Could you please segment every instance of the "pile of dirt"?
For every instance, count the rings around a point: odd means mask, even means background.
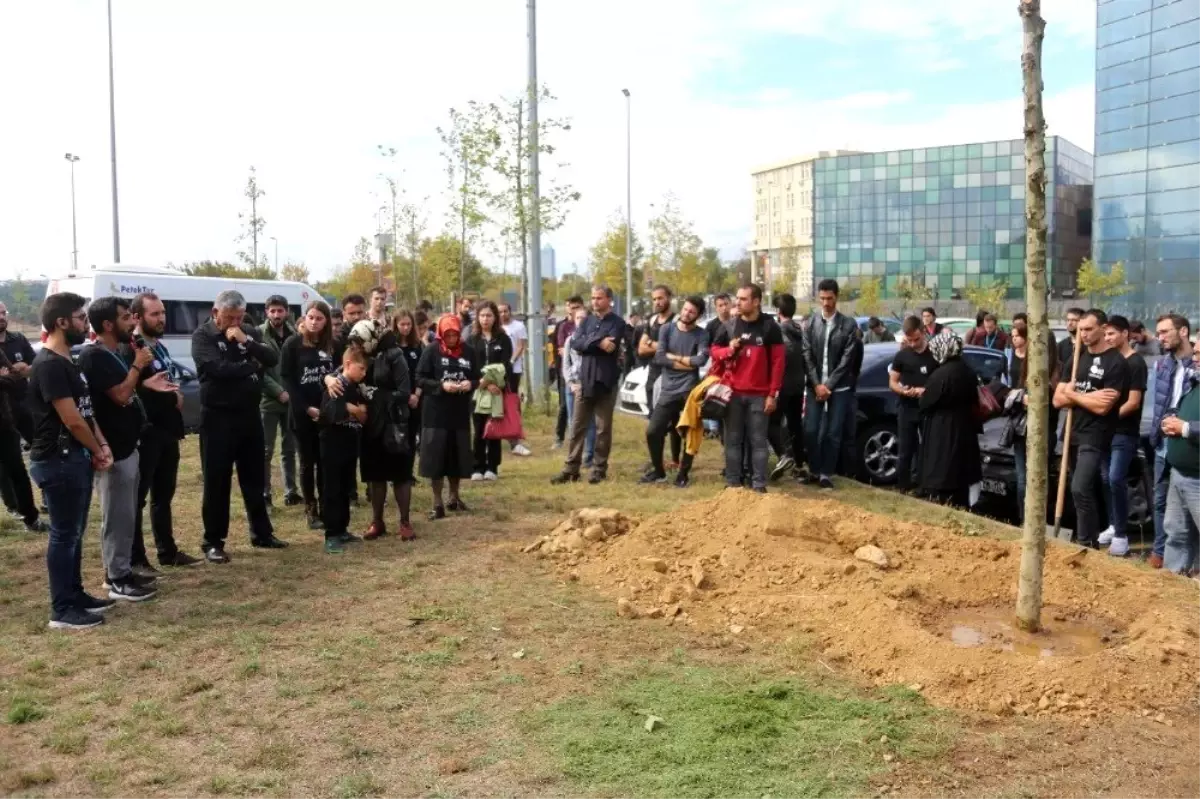
[[[576,578],[615,598],[618,613],[629,618],[659,618],[733,636],[800,640],[811,644],[819,661],[856,671],[877,684],[905,684],[939,704],[1003,714],[1077,716],[1083,724],[1108,713],[1140,713],[1173,724],[1162,712],[1195,707],[1200,666],[1196,582],[1146,570],[1094,553],[1050,544],[1045,567],[1043,633],[1025,636],[1012,627],[1021,543],[963,536],[937,527],[902,522],[829,499],[814,500],[727,490],[713,499],[693,503],[637,524],[616,510],[584,509],[525,550],[553,559]]]

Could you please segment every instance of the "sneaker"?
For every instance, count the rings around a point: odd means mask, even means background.
[[[658,484],[667,482],[667,477],[665,473],[657,473],[652,471],[643,475],[637,482],[640,484]]]
[[[562,485],[579,481],[580,477],[579,473],[573,473],[563,472],[553,477],[550,481],[552,485]]]
[[[531,456],[532,454],[531,450],[522,443],[519,443],[511,449],[512,454],[523,457]]]
[[[789,455],[784,455],[777,463],[769,476],[770,481],[776,481],[780,479],[795,467],[796,463],[793,457]]]
[[[1115,557],[1126,557],[1129,552],[1129,542],[1127,537],[1112,537],[1108,549],[1108,555]]]
[[[679,475],[674,482],[674,486],[679,489],[683,489],[688,487],[690,483],[688,476],[684,475]]]
[[[819,482],[819,477],[811,472],[803,475],[799,480],[803,485],[817,485]]]
[[[290,492],[285,496],[284,505],[288,507],[293,507],[304,503],[304,501],[302,496],[298,493],[294,492]]]
[[[231,560],[222,547],[209,547],[204,549],[204,558],[207,562],[217,564],[227,564]]]
[[[498,480],[498,475],[494,472],[489,470],[484,473],[482,477],[483,481],[494,481]]]
[[[339,538],[343,544],[353,544],[362,543],[363,538],[348,532],[340,534]]]
[[[416,539],[416,534],[410,522],[401,522],[399,529],[399,537],[401,541],[411,541]]]
[[[49,526],[45,521],[38,519],[31,521],[26,521],[22,519],[24,528],[28,532],[38,534],[44,534],[49,532]]]
[[[820,476],[818,482],[820,489],[825,490],[833,490],[835,486],[831,478],[824,476]]]
[[[259,539],[252,539],[251,546],[255,548],[270,549],[280,549],[287,548],[290,544],[272,535]]]
[[[309,530],[313,530],[315,531],[324,529],[324,524],[318,516],[310,513],[307,517],[307,526]]]
[[[104,617],[78,608],[72,608],[60,613],[56,613],[51,616],[48,625],[50,629],[84,629],[98,626],[104,624]]]
[[[132,566],[132,570],[135,577],[153,581],[162,576],[162,572],[152,567],[148,562],[144,564],[136,564]]]
[[[484,477],[483,473],[479,472],[473,472],[470,479],[477,482],[479,481],[483,481]]]
[[[326,554],[344,554],[344,548],[343,543],[340,538],[325,538],[324,549]]]
[[[1115,528],[1111,525],[1101,532],[1098,537],[1098,543],[1102,546],[1107,546],[1113,542],[1115,535]]]
[[[156,596],[156,589],[137,585],[133,580],[115,582],[109,587],[108,597],[114,600],[134,602],[140,602],[150,600]]]
[[[156,578],[139,575],[134,569],[126,580],[116,581],[106,575],[102,584],[102,589],[106,591],[110,589],[118,583],[128,583],[145,588],[154,588],[157,584]]]
[[[77,607],[85,611],[92,613],[102,613],[116,604],[114,600],[108,599],[102,599],[83,592],[77,601]]]
[[[190,567],[198,565],[202,562],[201,558],[194,557],[182,552],[176,552],[174,555],[160,560],[160,565],[164,567]]]

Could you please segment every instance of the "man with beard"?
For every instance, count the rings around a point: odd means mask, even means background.
[[[192,355],[200,382],[202,414],[200,435],[203,478],[202,514],[204,528],[203,545],[206,561],[221,564],[230,562],[224,546],[228,532],[233,469],[236,463],[239,484],[248,518],[252,545],[259,548],[282,548],[288,545],[275,537],[263,496],[263,430],[258,411],[261,396],[263,367],[276,365],[277,357],[273,350],[261,343],[257,329],[245,323],[246,301],[242,294],[234,290],[220,292],[215,300],[212,317],[199,327],[192,335]]]
[[[110,599],[137,602],[148,600],[155,595],[155,571],[135,569],[132,561],[140,471],[138,446],[144,421],[143,410],[136,394],[142,370],[153,361],[153,353],[148,349],[135,347],[132,366],[119,355],[119,347],[130,340],[134,325],[128,300],[118,297],[103,297],[93,300],[88,309],[88,318],[96,337],[95,344],[82,349],[77,360],[89,387],[97,425],[110,447],[113,464],[96,479],[101,511],[101,549]],[[175,391],[164,372],[147,381],[147,388],[168,392]]]
[[[1136,353],[1144,357],[1161,355],[1161,350],[1157,340],[1146,329],[1145,325],[1140,321],[1132,320],[1130,324],[1130,343]]]
[[[1191,328],[1187,319],[1180,315],[1172,313],[1159,316],[1156,325],[1156,333],[1163,356],[1155,363],[1154,378],[1154,410],[1150,433],[1151,443],[1155,452],[1154,477],[1154,514],[1155,536],[1150,564],[1153,568],[1162,568],[1167,539],[1164,523],[1172,471],[1167,459],[1167,441],[1162,430],[1164,420],[1171,416],[1186,392],[1189,375],[1194,375],[1196,369],[1195,350],[1190,339]]]
[[[1057,342],[1057,361],[1060,366],[1060,379],[1069,379],[1070,370],[1073,362],[1073,355],[1074,341],[1079,322],[1085,312],[1083,308],[1073,307],[1066,311],[1065,319],[1068,335],[1061,341]]]
[[[639,340],[637,351],[641,365],[647,366],[647,376],[645,389],[651,418],[656,404],[658,382],[664,368],[655,361],[661,329],[674,321],[675,315],[671,312],[672,290],[665,285],[661,284],[654,287],[651,294],[653,307],[653,312],[646,322],[646,326]],[[672,468],[678,468],[682,444],[682,440],[673,424],[669,430],[672,456]]]
[[[30,456],[30,472],[35,482],[43,489],[49,510],[50,526],[46,555],[51,601],[50,629],[80,629],[98,626],[105,620],[99,614],[116,603],[89,595],[83,588],[81,571],[82,543],[90,506],[94,471],[104,471],[112,466],[112,451],[93,422],[91,399],[83,373],[71,358],[71,347],[86,341],[87,317],[84,297],[70,293],[49,295],[42,306],[42,324],[48,338],[33,361],[29,375],[29,403],[33,426]]]
[[[281,453],[285,491],[284,504],[289,507],[301,504],[303,500],[297,488],[296,475],[296,442],[289,420],[289,394],[283,383],[278,358],[285,341],[297,333],[289,320],[290,311],[286,298],[280,295],[272,295],[266,302],[267,321],[258,328],[263,344],[276,354],[276,366],[264,368],[260,409],[264,434],[264,499],[269,509],[272,505],[272,469],[276,438],[281,438]]]
[[[154,293],[144,293],[134,298],[130,308],[136,325],[135,342],[140,338],[140,346],[153,354],[153,359],[141,372],[137,393],[150,424],[143,428],[138,450],[139,466],[133,564],[145,570],[150,568],[145,546],[143,520],[147,499],[150,504],[150,522],[158,563],[165,567],[186,567],[198,564],[202,561],[179,550],[173,533],[172,502],[176,491],[180,454],[180,442],[185,434],[182,415],[183,395],[178,391],[157,391],[147,387],[146,383],[162,373],[172,383],[176,369],[171,354],[161,339],[165,331],[166,314],[163,302]],[[123,344],[120,351],[127,364],[137,360],[133,344]]]
[[[366,307],[366,302],[363,296],[359,294],[349,294],[342,299],[341,324],[334,320],[335,326],[332,357],[335,364],[340,364],[349,334],[356,323],[365,317]]]
[[[463,331],[469,330],[473,322],[473,317],[472,313],[474,308],[474,302],[468,297],[462,297],[459,303],[459,315]]]
[[[39,513],[22,453],[21,438],[29,440],[32,435],[32,420],[25,402],[27,394],[29,368],[34,356],[28,341],[21,334],[7,331],[7,309],[0,302],[0,392],[0,457],[0,493],[9,512],[21,519],[26,529],[31,532],[46,532],[46,524],[39,520]]]
[[[921,470],[918,462],[921,452],[919,444],[922,421],[919,403],[925,384],[938,365],[930,350],[921,320],[914,316],[907,316],[902,323],[904,340],[900,349],[893,358],[889,370],[889,389],[900,397],[897,427],[898,450],[897,461],[897,488],[901,493],[911,492],[913,474]]]
[[[1099,497],[1102,491],[1102,471],[1110,458],[1113,438],[1117,428],[1119,409],[1127,397],[1130,380],[1129,369],[1124,357],[1105,342],[1104,332],[1107,316],[1102,310],[1092,309],[1083,314],[1077,323],[1081,350],[1073,381],[1070,366],[1064,366],[1061,382],[1056,387],[1052,402],[1056,408],[1073,408],[1071,442],[1074,466],[1071,481],[1071,490],[1076,509],[1076,541],[1084,547],[1096,548],[1101,527],[1101,508]]]
[[[651,469],[640,479],[640,483],[661,483],[667,480],[663,459],[664,444],[668,432],[676,429],[680,414],[692,390],[699,381],[699,369],[708,362],[709,348],[707,331],[696,326],[697,319],[704,313],[705,303],[701,297],[693,296],[685,299],[675,323],[661,326],[654,358],[662,373],[659,400],[652,411],[646,433]],[[681,487],[686,487],[691,464],[689,455],[684,457],[676,483]]]

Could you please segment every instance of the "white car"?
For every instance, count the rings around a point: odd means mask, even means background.
[[[630,371],[622,383],[618,397],[619,403],[618,407],[623,412],[644,417],[649,417],[649,399],[647,393],[647,386],[648,368],[644,366],[639,366]]]

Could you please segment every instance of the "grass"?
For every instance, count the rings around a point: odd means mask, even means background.
[[[229,545],[232,564],[170,572],[153,603],[113,609],[104,627],[72,635],[46,630],[45,541],[0,520],[0,749],[0,792],[50,796],[527,795],[834,795],[866,792],[898,767],[935,775],[956,773],[952,764],[933,768],[960,737],[954,719],[929,711],[916,696],[860,689],[812,664],[812,656],[795,647],[722,648],[683,625],[635,624],[616,618],[610,602],[519,550],[577,506],[612,505],[643,516],[721,491],[719,452],[706,442],[688,491],[633,485],[645,457],[643,423],[619,416],[608,485],[550,487],[548,481],[561,467],[560,453],[550,453],[550,422],[537,414],[526,420],[535,458],[505,456],[499,483],[463,487],[473,513],[433,525],[424,519],[432,504],[427,482],[413,492],[418,541],[405,544],[392,537],[356,546],[339,558],[326,557],[298,508],[278,508],[272,518],[290,549],[269,553],[251,549],[239,497],[234,499]],[[845,484],[838,498],[910,521],[954,522],[970,533],[1003,534],[1008,528],[855,484]],[[175,509],[177,539],[194,554],[199,538],[200,485],[196,440],[185,441]],[[97,590],[102,577],[94,513],[84,544],[84,585]],[[644,710],[664,719],[653,733],[644,732]],[[366,509],[354,509],[354,527],[366,529]]]

